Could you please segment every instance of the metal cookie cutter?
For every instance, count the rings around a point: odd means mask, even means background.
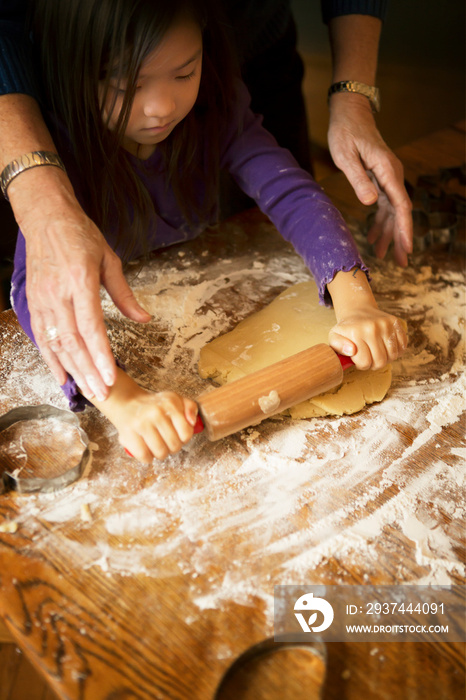
[[[457,180],[460,186],[466,185],[466,165],[460,167],[440,168],[437,174],[419,176],[416,186],[405,183],[413,205],[413,213],[414,251],[419,252],[437,246],[445,246],[450,252],[456,248],[464,247],[464,238],[466,203],[465,198],[449,186],[452,180]]]
[[[453,188],[456,179],[460,187],[466,185],[466,164],[458,167],[446,168],[440,168],[437,174],[431,175],[419,175],[415,187],[405,179],[405,187],[412,202],[413,234],[413,252],[417,253],[432,249],[445,249],[450,253],[456,250],[463,251],[465,244],[465,229],[466,199]],[[366,229],[370,229],[374,221],[376,212],[372,210],[366,218]]]
[[[79,463],[67,469],[62,473],[54,477],[46,478],[33,477],[29,478],[22,478],[7,471],[2,474],[0,480],[0,494],[12,490],[22,493],[47,492],[58,490],[67,486],[81,477],[90,459],[91,455],[88,436],[80,426],[79,418],[70,411],[56,408],[50,405],[39,405],[35,406],[21,406],[10,411],[0,417],[0,433],[17,422],[44,419],[54,417],[75,427],[83,444],[84,449]]]
[[[296,669],[308,670],[310,674],[302,693],[299,697],[313,698],[319,700],[323,699],[326,682],[327,660],[327,650],[324,642],[318,639],[310,640],[305,635],[285,634],[277,637],[266,639],[250,647],[234,660],[221,679],[214,696],[214,700],[228,700],[233,697],[239,697],[239,692],[244,680],[240,677],[244,675],[248,680],[248,688],[251,692],[251,686],[254,682],[264,693],[263,698],[267,693],[267,686],[273,691],[275,683],[267,674],[271,664],[278,661],[278,673],[282,674],[286,680],[288,673],[286,669],[287,662],[280,664],[278,658],[284,652],[303,651],[319,665],[313,667],[306,662],[300,661]],[[292,681],[294,671],[290,668],[291,673],[290,677]],[[312,682],[313,672],[317,672],[316,676]],[[298,641],[298,636],[302,636],[302,642]],[[273,697],[279,697],[275,690]],[[289,662],[293,657],[287,657]],[[247,697],[253,697],[252,693]]]

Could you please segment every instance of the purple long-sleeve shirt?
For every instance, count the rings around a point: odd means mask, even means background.
[[[283,237],[290,242],[309,268],[317,283],[321,300],[327,304],[326,286],[338,271],[348,271],[357,266],[367,271],[351,235],[341,215],[311,176],[300,168],[291,154],[278,146],[273,136],[262,127],[262,118],[252,113],[249,107],[249,95],[245,87],[240,87],[235,111],[223,146],[221,166],[229,171],[243,191],[255,200],[262,211],[269,217]],[[160,152],[156,149],[141,169],[141,161],[131,156],[131,161],[152,197],[158,215],[155,229],[148,232],[148,249],[155,249],[196,238],[208,224],[188,228],[172,191],[166,189],[166,179]],[[26,257],[25,240],[20,230],[18,235],[12,284],[11,301],[21,326],[34,342],[26,293]],[[71,377],[63,387],[73,410],[82,410],[85,402],[74,381]],[[79,199],[80,188],[73,163],[67,161],[67,170]],[[111,234],[107,239],[112,246]],[[135,256],[143,252],[142,247]]]

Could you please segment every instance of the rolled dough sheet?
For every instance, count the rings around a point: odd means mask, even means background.
[[[268,306],[239,323],[237,327],[230,332],[213,340],[201,349],[198,370],[201,377],[208,378],[221,385],[238,379],[319,343],[327,343],[329,330],[336,324],[334,310],[319,304],[317,288],[313,280],[295,285],[284,291]],[[345,371],[342,386],[286,410],[285,414],[298,418],[351,414],[360,410],[366,405],[383,399],[391,385],[391,368],[390,364],[381,370],[360,371],[353,368]]]

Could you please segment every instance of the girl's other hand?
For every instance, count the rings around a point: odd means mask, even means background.
[[[94,397],[89,399],[113,424],[118,431],[120,444],[136,459],[149,464],[155,458],[163,460],[170,454],[178,452],[193,436],[198,410],[197,404],[193,401],[182,397],[170,390],[157,393],[149,391],[140,386],[122,369],[117,366],[117,377],[115,383],[110,389],[110,396],[104,401],[99,401]]]
[[[122,408],[120,420],[114,421],[119,433],[119,441],[133,457],[142,462],[149,463],[155,458],[161,460],[165,459],[168,455],[176,453],[192,438],[198,410],[195,402],[170,391],[155,393],[149,392],[139,387],[139,391],[135,391],[135,395]]]
[[[364,370],[371,369],[375,370],[383,368],[387,364],[396,360],[405,351],[407,344],[406,324],[402,320],[371,305],[366,307],[357,308],[352,312],[339,320],[329,333],[329,344],[335,351],[351,357],[357,369]]]

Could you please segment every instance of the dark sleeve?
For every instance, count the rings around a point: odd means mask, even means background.
[[[33,61],[31,55],[31,43],[27,35],[26,29],[27,7],[29,3],[25,0],[0,0],[0,94],[22,93],[36,97]]]
[[[333,18],[344,15],[353,14],[369,15],[384,20],[386,15],[388,0],[321,0],[321,5],[323,21],[327,23]]]

